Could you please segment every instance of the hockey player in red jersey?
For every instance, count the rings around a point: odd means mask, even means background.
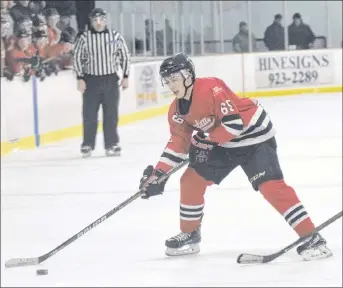
[[[221,80],[217,78],[196,78],[193,63],[185,54],[180,53],[164,60],[160,67],[160,75],[164,84],[172,91],[176,99],[171,103],[168,114],[171,137],[164,150],[156,166],[149,165],[144,171],[140,184],[140,189],[144,189],[145,193],[144,198],[162,194],[167,180],[159,185],[155,180],[189,157],[190,163],[180,180],[180,227],[181,233],[166,240],[166,254],[170,256],[190,254],[199,252],[201,239],[201,224],[204,208],[204,195],[207,187],[213,184],[218,184],[237,167],[241,166],[254,190],[259,191],[263,196],[283,217],[299,236],[303,236],[313,231],[315,227],[293,188],[286,184],[278,159],[274,127],[266,111],[257,101],[247,98],[240,98]],[[332,252],[327,248],[325,239],[318,233],[297,248],[297,252],[306,260],[325,258],[331,256]]]

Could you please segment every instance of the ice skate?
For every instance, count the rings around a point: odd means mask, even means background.
[[[106,152],[106,156],[112,157],[113,156],[120,156],[121,152],[121,147],[119,145],[115,145],[110,148],[106,149],[105,154]]]
[[[82,157],[84,158],[89,158],[91,156],[92,152],[92,148],[89,146],[84,146],[82,147],[81,148]]]
[[[196,230],[190,233],[188,233],[182,232],[177,235],[166,240],[165,244],[167,248],[166,249],[165,254],[168,256],[178,256],[194,254],[200,252],[200,248],[199,244],[201,241],[201,233],[200,228],[197,228]]]
[[[329,257],[333,255],[332,254],[331,250],[326,246],[326,240],[318,233],[316,233],[307,240],[301,245],[297,247],[297,251],[300,256],[306,261],[316,260]]]

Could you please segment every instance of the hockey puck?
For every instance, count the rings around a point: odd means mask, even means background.
[[[46,269],[38,269],[37,271],[36,269],[36,274],[40,276],[43,275],[47,275],[48,274],[48,270]]]

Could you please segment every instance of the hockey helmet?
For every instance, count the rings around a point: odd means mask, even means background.
[[[48,44],[48,37],[47,30],[46,32],[43,28],[42,30],[37,30],[34,32],[33,33],[32,38],[32,42],[39,46]]]
[[[71,27],[67,27],[66,29],[62,31],[61,36],[60,42],[67,43],[71,43],[71,44],[75,43],[76,35],[76,34],[75,30]]]
[[[191,73],[190,74],[194,83],[195,79],[195,70],[194,65],[190,58],[185,54],[181,52],[165,59],[161,64],[159,73],[162,79],[171,76],[171,75],[179,72],[184,76],[185,72]]]
[[[26,16],[22,17],[18,22],[18,30],[24,30],[28,32],[28,33],[32,33],[32,29],[33,23],[30,17]]]
[[[107,22],[107,15],[106,11],[101,8],[94,8],[90,14],[89,17],[90,23],[91,25],[96,31],[101,32],[106,28]]]
[[[23,30],[18,30],[16,34],[18,41],[19,46],[23,49],[24,48],[30,44],[32,43],[32,35],[30,35],[27,31]]]
[[[92,19],[98,17],[107,18],[107,13],[104,9],[100,8],[94,8],[89,15],[89,17],[92,21]]]

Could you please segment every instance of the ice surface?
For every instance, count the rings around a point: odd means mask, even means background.
[[[137,200],[51,258],[37,266],[4,269],[5,261],[13,257],[33,257],[42,255],[58,245],[136,192],[141,173],[148,164],[155,164],[169,137],[166,117],[162,116],[120,128],[123,150],[121,158],[106,158],[102,146],[102,134],[98,138],[98,145],[94,158],[81,160],[79,153],[80,139],[69,140],[30,151],[19,151],[2,158],[1,166],[1,286],[175,286],[254,286],[258,287],[295,286],[342,286],[342,220],[338,220],[322,232],[334,254],[332,258],[311,262],[303,262],[293,250],[271,263],[262,265],[239,266],[235,261],[241,252],[256,253],[267,253],[274,252],[294,241],[297,236],[278,213],[256,192],[251,187],[241,169],[237,169],[218,186],[209,188],[207,193],[200,254],[181,258],[169,258],[164,255],[164,241],[179,232],[179,180],[182,170],[168,180],[164,195],[145,200]],[[331,94],[259,99],[269,112],[276,129],[280,161],[287,182],[294,187],[313,220],[318,225],[342,209],[342,95]],[[36,276],[35,269],[49,269],[48,276]]]

